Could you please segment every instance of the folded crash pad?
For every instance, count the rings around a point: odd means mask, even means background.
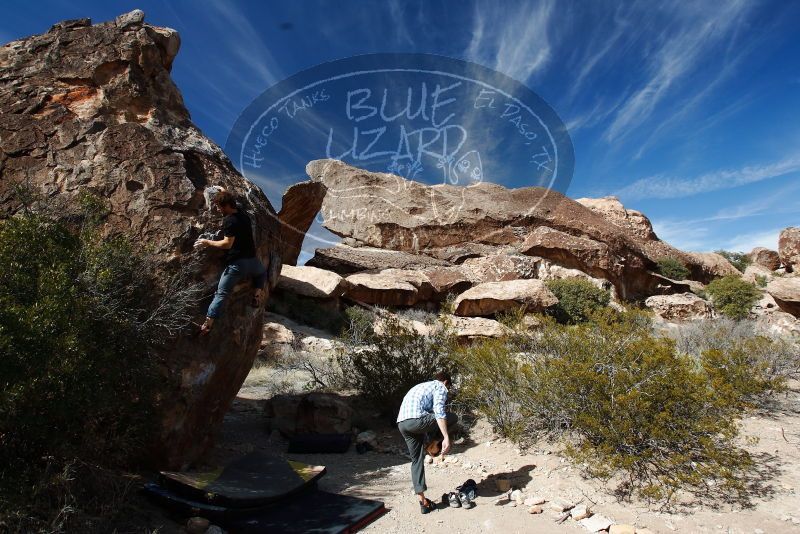
[[[325,466],[314,466],[260,453],[254,452],[216,470],[204,472],[160,472],[160,486],[178,497],[191,501],[229,508],[259,508],[267,505],[309,488],[325,473]]]

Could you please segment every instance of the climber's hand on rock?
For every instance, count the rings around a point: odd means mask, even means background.
[[[200,249],[205,248],[209,246],[209,240],[205,239],[199,239],[195,242],[194,247]]]

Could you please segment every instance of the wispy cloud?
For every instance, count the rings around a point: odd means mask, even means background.
[[[744,14],[748,12],[751,3],[747,0],[737,0],[714,5],[713,9],[708,9],[709,4],[679,4],[678,18],[675,28],[666,28],[658,38],[664,43],[652,53],[651,67],[646,78],[641,85],[620,108],[604,134],[604,139],[610,143],[626,135],[647,121],[659,105],[670,93],[676,82],[690,74],[707,55],[715,50],[715,46],[728,37],[734,36]]]
[[[658,175],[640,179],[616,192],[616,195],[629,200],[647,198],[680,198],[702,193],[731,188],[774,178],[800,171],[800,155],[793,155],[776,162],[767,164],[748,166],[738,169],[716,171],[704,174],[694,178],[678,178]]]
[[[554,2],[550,0],[540,2],[523,4],[516,9],[482,9],[477,4],[474,12],[472,32],[473,36],[465,54],[469,60],[489,66],[518,80],[524,82],[535,73],[546,66],[551,57],[551,47],[550,23],[554,10]]]
[[[739,234],[727,240],[720,248],[727,250],[743,252],[748,252],[757,247],[765,247],[773,250],[777,249],[779,235],[783,228],[775,228],[766,230],[750,232]]]

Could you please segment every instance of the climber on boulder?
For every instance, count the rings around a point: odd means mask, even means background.
[[[212,203],[224,217],[222,228],[223,239],[218,240],[200,239],[196,242],[195,247],[211,247],[227,250],[225,260],[226,266],[220,278],[217,290],[207,312],[205,321],[201,327],[200,334],[207,334],[211,329],[216,318],[220,316],[224,302],[237,283],[246,276],[253,279],[255,290],[252,305],[258,307],[263,303],[264,287],[268,273],[261,261],[257,258],[251,223],[247,213],[237,206],[235,198],[230,192],[223,190],[214,195]]]

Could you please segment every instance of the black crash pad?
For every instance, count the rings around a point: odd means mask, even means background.
[[[317,480],[325,474],[325,466],[314,466],[260,453],[253,452],[221,468],[206,472],[161,472],[159,481],[162,488],[179,497],[190,501],[228,508],[257,508],[262,507],[307,489],[315,484]]]

